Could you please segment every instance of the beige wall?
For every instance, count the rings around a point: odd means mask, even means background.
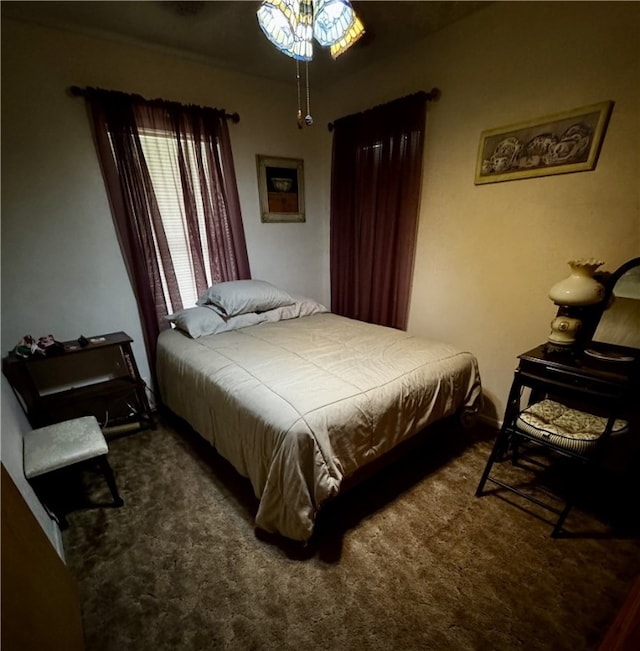
[[[428,108],[423,192],[409,329],[413,333],[447,340],[478,355],[490,417],[501,418],[517,355],[545,341],[555,308],[546,295],[551,285],[569,273],[566,262],[574,257],[598,257],[606,262],[602,269],[613,269],[640,252],[640,4],[631,2],[499,2],[432,36],[407,53],[334,89],[328,99],[337,117],[422,89],[441,88],[442,98]],[[480,131],[611,99],[616,103],[596,171],[475,186],[473,180]]]
[[[143,374],[148,375],[135,304],[118,248],[82,101],[68,97],[63,90],[70,85],[93,85],[226,108],[241,113],[241,124],[230,127],[252,274],[327,303],[329,299],[328,234],[331,140],[325,123],[341,116],[422,89],[439,86],[443,98],[429,106],[423,190],[410,325],[411,332],[450,341],[478,355],[490,417],[500,419],[517,354],[545,340],[554,309],[546,296],[549,287],[568,272],[566,261],[575,256],[598,256],[612,269],[640,252],[639,163],[640,140],[639,51],[640,3],[500,2],[429,37],[406,54],[330,89],[311,84],[315,127],[298,131],[293,123],[296,88],[215,69],[199,63],[140,48],[2,20],[2,347],[5,352],[26,332],[37,335],[51,332],[62,339],[123,329],[133,336]],[[596,171],[479,186],[472,184],[480,131],[608,99],[617,102]],[[259,222],[255,164],[255,153],[305,158],[307,224],[264,225]]]

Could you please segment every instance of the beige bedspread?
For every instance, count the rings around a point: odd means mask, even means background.
[[[446,344],[414,337],[398,330],[372,325],[327,313],[275,322],[267,322],[230,332],[192,339],[175,329],[162,332],[158,341],[157,371],[162,401],[204,437],[243,475],[249,478],[260,502],[255,526],[297,540],[305,541],[311,536],[317,511],[325,501],[338,493],[343,479],[431,423],[460,410],[477,411],[481,397],[480,379],[475,357]]]

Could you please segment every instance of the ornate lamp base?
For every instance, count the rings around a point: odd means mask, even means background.
[[[580,319],[564,315],[566,316],[556,316],[551,322],[551,331],[548,337],[548,342],[554,346],[569,347],[575,345],[578,333],[582,326]]]

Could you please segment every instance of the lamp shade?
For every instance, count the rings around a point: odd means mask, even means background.
[[[596,304],[604,298],[604,286],[592,277],[596,269],[604,263],[595,259],[591,258],[568,261],[572,272],[568,277],[553,285],[549,292],[549,296],[555,304],[563,306],[584,306]]]

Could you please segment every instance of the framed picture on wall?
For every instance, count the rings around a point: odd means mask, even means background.
[[[261,221],[265,223],[284,222],[305,222],[304,183],[303,160],[268,156],[262,155],[257,155],[258,188],[260,205]]]
[[[481,133],[475,172],[475,184],[480,184],[591,170],[595,169],[614,101],[606,101],[601,103],[503,127],[487,130]]]

